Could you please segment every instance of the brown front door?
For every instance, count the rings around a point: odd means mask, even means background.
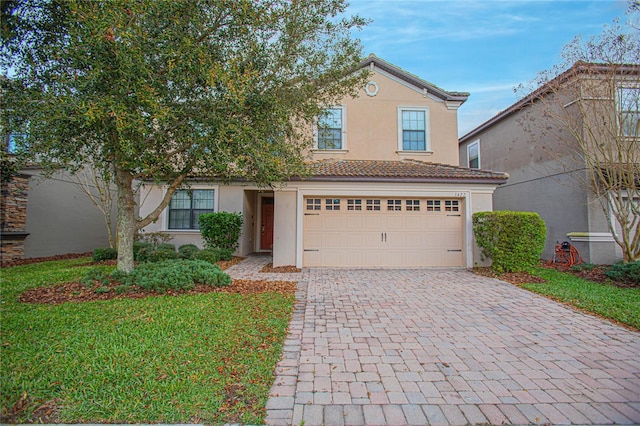
[[[262,198],[261,205],[261,220],[262,226],[261,230],[260,249],[263,250],[271,250],[273,246],[273,232],[274,210],[274,198]]]

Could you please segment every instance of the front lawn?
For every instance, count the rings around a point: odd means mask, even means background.
[[[279,359],[294,301],[294,295],[274,292],[250,294],[214,293],[50,305],[19,303],[19,294],[28,289],[78,279],[90,268],[81,265],[88,262],[87,258],[19,266],[2,270],[0,352],[2,361],[0,390],[3,422],[123,423],[216,423],[235,422],[259,424],[264,420],[266,402],[276,363]]]
[[[545,279],[547,283],[532,283],[518,284],[523,288],[552,298],[561,302],[567,303],[578,308],[619,322],[640,330],[640,287],[621,287],[611,284],[600,284],[577,277],[570,273],[540,267],[535,269],[534,275]]]

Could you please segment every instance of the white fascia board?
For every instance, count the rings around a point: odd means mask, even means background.
[[[427,98],[427,97],[439,103],[446,103],[443,99],[437,97],[427,92],[421,88],[410,83],[381,69],[375,66],[374,72],[388,78],[416,92],[420,94],[424,97]]]

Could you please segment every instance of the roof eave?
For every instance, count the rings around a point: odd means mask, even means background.
[[[612,65],[605,64],[589,63],[578,61],[574,65],[551,80],[528,94],[521,99],[466,134],[459,138],[459,145],[467,142],[495,124],[512,115],[520,111],[525,107],[534,103],[536,99],[549,93],[553,85],[557,86],[564,83],[570,78],[574,76],[586,73],[588,71],[592,71],[596,73],[603,73],[609,71]],[[621,74],[640,75],[640,65],[630,64],[619,64],[616,73]]]
[[[413,178],[407,177],[382,177],[360,176],[313,176],[305,178],[293,177],[289,181],[298,182],[304,181],[317,182],[363,182],[382,183],[386,182],[399,183],[453,183],[476,184],[495,184],[500,185],[506,183],[507,178],[433,178],[417,177]]]
[[[460,105],[466,101],[470,95],[468,92],[449,92],[408,72],[373,55],[369,55],[365,60],[360,63],[360,68],[364,68],[368,66],[372,63],[377,67],[384,71],[397,77],[417,87],[428,90],[427,92],[447,102],[459,102]]]

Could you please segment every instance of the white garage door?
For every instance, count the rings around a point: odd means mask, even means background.
[[[463,215],[462,200],[452,199],[435,199],[330,197],[309,197],[304,199],[303,246],[303,266],[383,267],[463,266]]]

